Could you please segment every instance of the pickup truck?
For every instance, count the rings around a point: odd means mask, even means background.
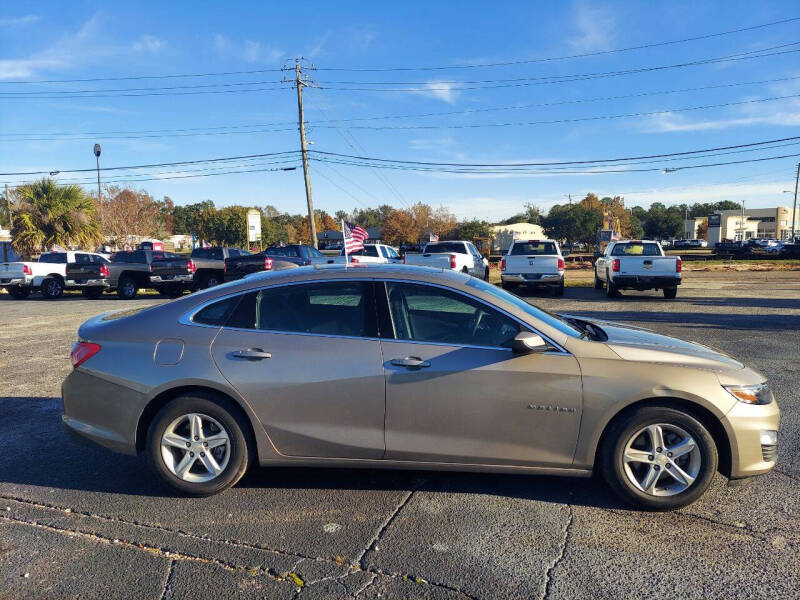
[[[460,271],[488,281],[489,277],[489,267],[488,260],[480,254],[476,247],[471,242],[463,241],[441,241],[427,244],[423,250],[422,254],[406,254],[403,259],[404,264]]]
[[[170,252],[149,250],[117,251],[108,266],[109,274],[108,281],[110,290],[116,290],[118,296],[123,299],[134,299],[141,288],[151,288],[169,296],[176,297],[182,294],[184,290],[192,286],[195,269],[194,261]]]
[[[283,246],[272,246],[263,251],[267,256],[276,257],[294,263],[298,266],[304,266],[314,264],[325,264],[327,257],[314,247],[302,244],[290,244]]]
[[[225,281],[225,269],[226,259],[231,258],[236,258],[242,256],[249,256],[250,252],[236,248],[222,247],[212,247],[210,248],[196,248],[192,250],[190,257],[194,263],[196,268],[193,279],[193,285],[195,289],[203,289],[221,284]]]
[[[662,289],[665,298],[672,299],[676,297],[677,289],[682,280],[682,261],[680,257],[665,255],[659,243],[654,241],[627,240],[611,242],[602,255],[598,257],[595,263],[595,289],[605,289],[608,298],[618,296],[621,289],[633,289],[637,290]]]
[[[402,259],[395,249],[390,246],[382,244],[365,244],[362,250],[347,253],[347,262],[353,264],[374,264],[401,263]],[[316,258],[312,259],[311,264],[343,264],[345,261],[345,254],[343,248],[338,257],[327,257],[323,255],[322,258]]]
[[[224,278],[226,282],[240,279],[252,273],[264,271],[282,270],[291,268],[295,268],[299,266],[296,262],[284,257],[272,257],[262,252],[259,253],[227,258],[225,261]]]
[[[84,297],[91,299],[100,298],[105,290],[109,289],[109,268],[110,263],[105,257],[98,255],[78,255],[75,262],[71,262],[66,264],[65,285],[66,289],[80,289]]]
[[[563,296],[564,290],[564,257],[557,242],[553,240],[515,240],[509,248],[508,253],[502,258],[500,263],[502,288],[508,290],[513,290],[522,285],[533,287],[551,287],[556,296]]]
[[[60,297],[65,289],[66,264],[80,260],[90,260],[90,256],[102,258],[100,254],[81,251],[54,251],[42,253],[37,262],[9,262],[0,264],[0,287],[5,288],[14,298],[23,299],[29,296],[31,292],[39,290],[44,298],[53,299]]]

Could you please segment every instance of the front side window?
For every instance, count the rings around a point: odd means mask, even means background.
[[[385,249],[389,259],[399,259],[400,257],[396,251],[392,247],[387,246]]]
[[[456,345],[467,345],[509,348],[513,339],[520,332],[520,326],[516,321],[491,308],[479,300],[442,288],[427,285],[396,282],[387,282],[387,295],[396,339]]]
[[[365,282],[330,282],[289,285],[265,289],[245,294],[227,321],[227,327],[285,332],[356,337],[376,337],[375,311],[370,300],[371,290]]]

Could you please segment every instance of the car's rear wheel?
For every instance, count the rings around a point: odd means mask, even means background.
[[[518,288],[517,284],[510,283],[503,281],[501,281],[501,285],[502,289],[512,292],[514,292]]]
[[[594,280],[594,289],[598,290],[603,289],[603,284],[602,280],[599,279],[596,272],[595,271]]]
[[[8,291],[11,296],[16,299],[24,299],[28,297],[31,292],[30,287],[16,286],[7,288]]]
[[[63,281],[58,277],[48,277],[42,281],[40,290],[43,297],[47,299],[56,299],[63,295],[64,287]]]
[[[605,284],[605,288],[606,296],[610,298],[619,297],[619,291],[613,283],[609,274],[607,272]]]
[[[663,294],[665,299],[672,299],[676,298],[677,292],[677,287],[671,287],[669,288],[664,288],[663,290]]]
[[[564,293],[564,280],[562,279],[560,283],[557,287],[554,288],[554,295],[557,297],[563,297]]]
[[[620,498],[633,505],[652,510],[672,510],[695,502],[708,488],[718,464],[718,452],[712,436],[701,422],[685,412],[670,407],[641,407],[614,422],[606,433],[600,451],[599,464],[604,480]]]
[[[92,287],[82,289],[82,294],[85,298],[90,299],[97,299],[101,297],[103,293],[103,288]]]
[[[488,282],[490,277],[490,271],[489,267],[487,267],[485,268],[484,277],[484,281]]]
[[[135,298],[138,292],[138,287],[132,278],[125,276],[118,281],[117,295],[122,299],[129,300]]]
[[[249,461],[249,451],[245,432],[248,428],[239,412],[222,398],[209,398],[194,396],[182,396],[171,401],[158,412],[149,427],[146,442],[146,456],[151,468],[171,487],[187,495],[204,496],[218,493],[234,485],[246,472]]]

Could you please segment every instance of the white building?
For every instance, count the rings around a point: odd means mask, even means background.
[[[515,239],[543,239],[545,235],[542,227],[537,224],[532,224],[525,222],[512,223],[514,224],[492,226],[491,229],[493,233],[492,248],[493,253],[501,252],[505,253]]]
[[[776,207],[772,208],[745,209],[743,219],[741,210],[734,210],[720,211],[709,215],[707,241],[712,245],[723,240],[745,240],[753,238],[761,238],[785,240],[790,238],[792,233],[792,209],[787,207]],[[795,218],[795,232],[800,231],[800,213]]]

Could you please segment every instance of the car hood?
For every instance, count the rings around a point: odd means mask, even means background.
[[[591,320],[576,316],[572,317],[591,323],[602,329],[608,337],[604,342],[612,351],[625,360],[644,362],[678,364],[720,371],[739,370],[745,368],[742,363],[719,351],[698,343],[663,335],[647,329],[609,321]]]

